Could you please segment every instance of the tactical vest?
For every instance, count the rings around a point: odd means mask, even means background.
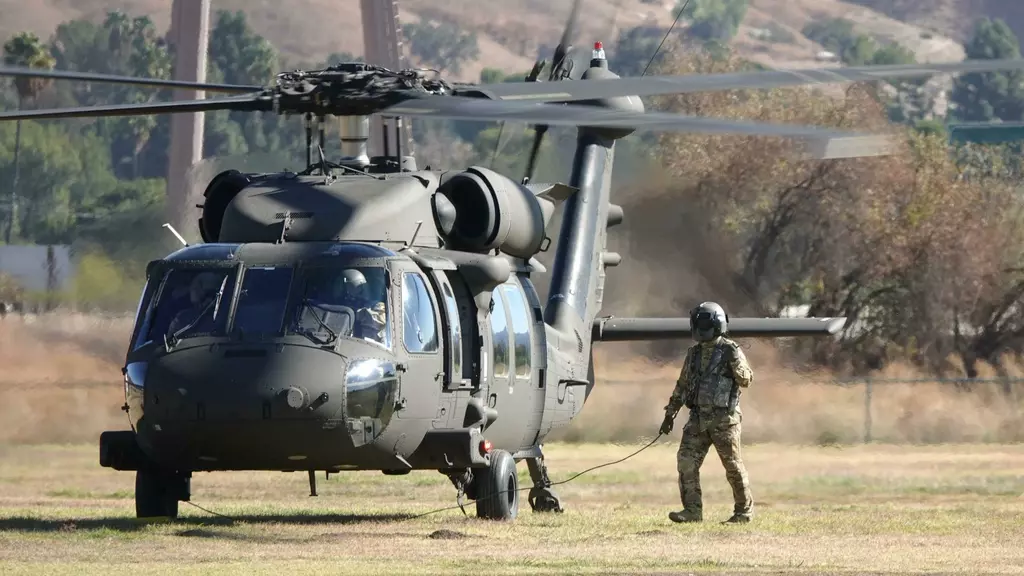
[[[706,369],[701,373],[701,361],[702,351],[700,347],[695,348],[690,360],[690,389],[696,401],[694,407],[703,408],[727,408],[734,411],[738,404],[738,388],[735,384],[729,360],[727,346],[724,342],[720,342],[714,347]]]

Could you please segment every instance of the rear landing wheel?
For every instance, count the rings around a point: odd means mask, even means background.
[[[513,520],[517,517],[519,502],[519,487],[515,461],[511,454],[502,450],[497,450],[491,453],[491,464],[487,468],[476,470],[473,488],[477,497],[476,502],[477,517],[495,520]]]
[[[188,499],[188,478],[177,474],[163,472],[147,469],[137,471],[136,475],[135,492],[136,516],[142,518],[164,517],[173,519],[178,517],[178,500]]]

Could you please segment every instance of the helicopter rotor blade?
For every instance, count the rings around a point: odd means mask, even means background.
[[[582,2],[581,0],[573,0],[571,11],[559,43],[554,52],[551,71],[549,77],[549,82],[560,81],[568,77],[570,69],[566,69],[566,62],[572,47],[571,42],[578,26],[579,14]],[[537,125],[534,130],[534,137],[525,173],[524,182],[532,179],[534,173],[536,160],[544,137],[548,129],[548,125]],[[527,80],[536,83],[536,74],[531,73],[531,78]]]
[[[11,112],[0,112],[0,121],[21,120],[35,120],[73,118],[122,116],[150,115],[185,112],[203,112],[221,110],[256,111],[272,111],[272,102],[267,98],[254,95],[240,95],[221,98],[180,101],[82,107],[72,107],[59,109],[27,110]]]
[[[890,78],[913,78],[944,74],[1024,70],[1024,59],[995,59],[943,63],[900,65],[885,65],[807,69],[780,69],[765,71],[667,76],[650,76],[607,79],[568,80],[557,83],[508,83],[471,87],[475,91],[479,91],[495,99],[563,102],[633,96],[644,96],[738,89],[763,89],[793,86],[882,80]]]
[[[655,112],[644,113],[585,106],[542,104],[523,102],[509,102],[448,96],[425,96],[407,100],[380,111],[384,114],[460,120],[521,122],[549,125],[603,127],[672,132],[690,132],[710,134],[732,134],[754,136],[769,136],[799,139],[810,145],[809,154],[816,158],[842,158],[883,155],[889,153],[893,144],[887,135],[858,133],[813,126],[784,125],[681,115],[673,113]]]
[[[554,75],[562,68],[571,48],[572,39],[577,31],[580,8],[583,0],[574,0],[571,11],[559,43],[555,50],[552,62],[552,70],[548,80],[555,80]]]
[[[85,72],[58,70],[49,70],[19,67],[0,66],[0,77],[20,77],[57,79],[158,87],[192,89],[210,92],[239,93],[259,91],[266,87],[260,86],[250,86],[230,84],[205,83],[114,75]]]

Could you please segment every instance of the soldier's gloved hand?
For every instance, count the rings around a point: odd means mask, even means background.
[[[667,412],[659,430],[660,434],[665,435],[669,434],[672,431],[674,423],[674,418],[669,414]]]

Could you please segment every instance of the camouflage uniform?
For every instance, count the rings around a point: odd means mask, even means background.
[[[699,470],[711,446],[714,445],[725,469],[734,496],[734,516],[728,520],[734,522],[749,521],[752,511],[752,499],[747,473],[741,457],[741,428],[742,414],[738,403],[741,388],[749,387],[753,378],[752,371],[742,351],[735,342],[723,336],[710,341],[699,343],[689,348],[678,381],[665,409],[667,416],[673,417],[684,405],[691,409],[689,418],[684,427],[677,457],[680,497],[684,507],[683,512],[669,514],[673,521],[682,522],[702,520],[702,501]]]
[[[380,301],[370,307],[361,307],[357,309],[356,316],[356,322],[360,336],[371,338],[381,343],[384,343],[384,335],[386,323],[386,310],[384,302]]]

